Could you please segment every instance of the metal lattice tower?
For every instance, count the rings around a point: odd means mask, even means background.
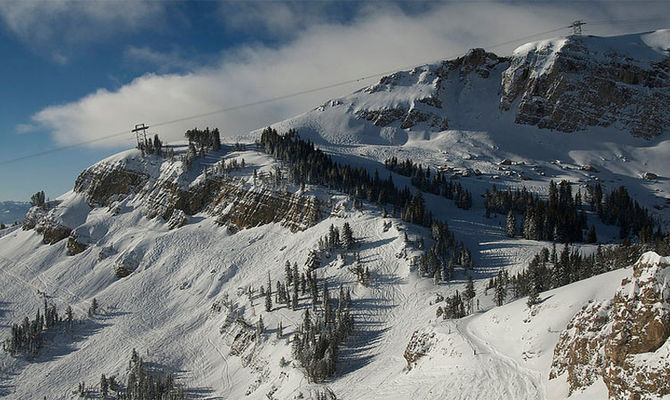
[[[136,124],[134,129],[131,132],[135,134],[136,136],[138,148],[139,148],[145,144],[147,140],[146,134],[146,130],[150,127],[148,125],[142,124]]]
[[[575,20],[570,26],[573,30],[573,34],[577,36],[581,36],[582,34],[582,26],[586,24],[583,20]]]

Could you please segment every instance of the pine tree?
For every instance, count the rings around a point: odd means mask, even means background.
[[[292,284],[293,280],[293,274],[290,261],[286,260],[285,267],[285,272],[286,276],[287,286],[288,288],[288,285]]]
[[[538,263],[533,260],[530,264],[527,272],[528,278],[528,298],[527,303],[528,307],[532,307],[533,305],[538,304],[540,299],[539,295],[541,288],[542,283]]]
[[[473,280],[471,276],[468,276],[468,280],[467,282],[465,291],[463,293],[463,297],[468,304],[468,308],[469,312],[472,312],[472,301],[476,295],[476,293]]]
[[[597,239],[595,227],[594,225],[591,225],[587,235],[587,243],[592,243],[592,244],[597,242]]]
[[[269,272],[268,273],[268,277],[267,288],[265,292],[265,308],[266,312],[270,312],[272,309],[272,293],[271,278]]]
[[[103,397],[104,398],[108,396],[109,387],[108,382],[104,374],[101,375],[100,386],[100,392]]]
[[[539,293],[535,284],[531,283],[529,289],[527,304],[529,308],[536,304],[538,304],[540,299],[539,297]]]
[[[257,338],[260,340],[265,331],[265,328],[263,320],[261,315],[258,320],[256,328],[257,334]]]
[[[277,328],[277,333],[276,331],[277,338],[282,338],[283,334],[283,326],[281,321],[280,321]]]
[[[511,208],[507,216],[506,224],[507,234],[510,238],[516,236],[516,218],[514,213],[512,209]]]
[[[348,222],[345,222],[342,229],[342,244],[344,248],[344,249],[349,250],[353,249],[354,245],[354,241],[353,234],[352,230]]]
[[[91,305],[88,311],[88,315],[91,316],[97,314],[98,304],[97,299],[95,298],[93,298]]]
[[[506,286],[504,281],[504,277],[501,270],[497,278],[496,282],[495,291],[495,301],[497,306],[503,306],[506,296]]]

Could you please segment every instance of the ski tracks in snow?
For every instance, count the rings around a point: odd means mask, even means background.
[[[493,346],[473,332],[471,324],[473,317],[454,321],[455,329],[466,341],[473,350],[473,354],[479,361],[489,380],[498,384],[499,398],[520,399],[531,399],[542,400],[546,398],[545,388],[540,373],[522,366],[515,360],[501,353]],[[466,398],[475,398],[478,396],[469,396]]]

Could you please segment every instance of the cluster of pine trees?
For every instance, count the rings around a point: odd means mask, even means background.
[[[647,209],[640,206],[638,202],[632,199],[625,188],[621,186],[613,190],[608,194],[603,195],[602,186],[598,183],[589,187],[591,209],[596,211],[604,223],[618,226],[621,239],[627,237],[631,234],[638,235],[641,241],[647,242],[651,241],[654,235],[658,237],[662,236],[660,231],[654,232],[654,222],[651,218]]]
[[[138,143],[137,148],[141,150],[143,156],[146,154],[154,154],[158,156],[162,156],[166,154],[165,153],[163,147],[163,143],[159,137],[156,133],[152,141],[152,138],[148,138],[144,141]],[[170,148],[169,155],[171,156],[174,154]]]
[[[282,135],[272,128],[267,128],[262,132],[260,140],[257,144],[263,148],[265,152],[290,164],[287,177],[290,182],[297,184],[315,184],[325,186],[353,196],[357,199],[370,201],[384,206],[388,204],[392,204],[395,215],[400,209],[402,219],[408,222],[429,227],[433,219],[431,213],[426,211],[423,199],[420,193],[415,196],[406,186],[402,191],[395,186],[390,175],[387,180],[381,179],[377,171],[371,177],[365,168],[354,168],[334,162],[331,157],[315,147],[312,142],[301,140],[295,130],[289,130],[286,134]]]
[[[36,207],[46,208],[46,203],[47,203],[44,191],[39,191],[31,196],[30,200],[31,206]]]
[[[631,243],[627,239],[620,245],[606,247],[598,246],[596,252],[590,255],[583,255],[578,250],[565,244],[559,254],[554,244],[550,252],[546,247],[533,257],[524,271],[510,277],[504,274],[490,280],[487,288],[496,288],[503,287],[503,292],[507,293],[508,289],[512,289],[512,298],[529,297],[528,302],[529,306],[535,304],[539,301],[539,293],[613,270],[627,267],[633,264],[644,252],[652,250],[663,256],[670,255],[670,232],[665,237],[657,238],[653,241],[648,243]]]
[[[221,147],[220,133],[217,127],[212,130],[208,127],[203,130],[196,128],[185,131],[185,136],[188,140],[190,144],[197,146],[197,150],[200,151],[206,152],[211,149],[211,150],[218,151]]]
[[[361,262],[359,253],[354,253],[354,261],[353,265],[348,270],[355,275],[358,282],[367,287],[370,283],[371,274],[368,266],[363,267],[363,265]]]
[[[353,250],[355,243],[352,230],[349,223],[345,222],[341,230],[341,235],[340,233],[340,229],[331,224],[329,228],[329,232],[323,237],[319,239],[318,246],[319,250],[332,252],[341,249],[347,251]]]
[[[186,169],[188,169],[192,162],[197,156],[204,157],[208,150],[212,150],[217,151],[221,148],[220,133],[217,127],[211,131],[208,127],[203,130],[196,128],[185,131],[185,136],[188,140],[188,150],[186,154],[181,156],[181,160]]]
[[[441,316],[445,319],[461,318],[473,312],[474,308],[473,301],[476,295],[476,292],[474,287],[474,283],[471,277],[468,277],[468,279],[465,290],[461,293],[457,291],[451,296],[449,296],[444,300],[446,304],[443,307],[439,305],[436,314],[437,318]]]
[[[596,212],[604,223],[619,226],[621,239],[627,237],[632,233],[639,236],[641,241],[648,242],[661,235],[659,230],[654,232],[655,225],[648,212],[629,196],[627,190],[622,186],[604,195],[600,183],[587,187],[587,193],[583,195],[580,189],[573,197],[570,182],[562,181],[557,185],[550,181],[547,200],[543,200],[529,192],[525,188],[512,190],[498,190],[494,184],[491,191],[487,190],[484,195],[487,217],[492,212],[507,215],[507,231],[509,236],[515,236],[517,232],[516,221],[516,213],[524,214],[522,233],[524,238],[534,240],[548,240],[562,243],[579,242],[595,243],[597,239],[595,226],[588,227],[583,205],[586,203],[590,204],[591,210]]]
[[[125,388],[114,376],[109,376],[101,375],[99,387],[99,394],[105,400],[114,394],[113,398],[120,400],[182,400],[186,399],[183,386],[176,384],[174,377],[171,373],[165,374],[154,374],[139,355],[137,351],[133,349],[129,363],[127,380]],[[78,391],[81,397],[89,398],[93,396],[94,389],[87,387],[85,382],[81,382],[78,387]]]
[[[455,267],[460,266],[467,270],[471,270],[474,266],[471,251],[465,247],[463,243],[456,241],[454,234],[449,231],[447,222],[442,222],[434,221],[431,227],[431,234],[433,241],[429,249],[420,256],[418,262],[418,268],[420,276],[429,277],[433,277],[436,284],[441,281],[446,282],[452,279]]]
[[[320,312],[312,307],[312,312],[305,310],[302,324],[294,335],[292,343],[292,351],[295,358],[305,370],[309,380],[313,382],[319,382],[335,374],[339,347],[349,336],[353,332],[354,322],[353,315],[348,311],[351,303],[351,298],[349,290],[345,290],[340,286],[338,300],[331,299],[325,279],[323,283],[322,307]],[[337,300],[337,310],[332,304]]]
[[[511,225],[511,218],[515,218],[514,212],[524,212],[523,229],[523,237],[532,240],[546,240],[564,243],[569,242],[583,242],[583,232],[587,227],[587,220],[582,205],[582,197],[580,191],[573,197],[570,182],[563,180],[557,185],[550,180],[548,197],[546,201],[530,193],[524,188],[515,190],[499,191],[494,184],[491,191],[487,190],[484,196],[487,215],[492,212],[508,214],[508,235],[512,236],[516,231],[516,227]],[[591,234],[595,237],[595,227]]]
[[[127,378],[126,391],[118,398],[125,400],[182,400],[186,398],[184,392],[183,387],[175,383],[174,377],[171,373],[164,375],[161,374],[153,375],[135,349],[133,349],[129,365],[130,371]]]
[[[472,205],[472,196],[471,192],[462,186],[460,182],[454,183],[452,179],[447,179],[446,174],[440,171],[436,173],[432,173],[430,167],[423,168],[422,164],[417,164],[408,159],[399,163],[395,156],[384,161],[386,168],[401,175],[411,177],[411,183],[421,191],[430,193],[454,200],[457,207],[464,209],[470,209]]]
[[[46,299],[44,299],[44,306],[43,313],[40,313],[40,309],[37,310],[35,318],[31,320],[27,317],[19,324],[13,324],[9,336],[5,341],[4,346],[4,350],[10,352],[13,356],[21,353],[27,356],[32,357],[36,356],[43,343],[43,336],[46,331],[61,323],[62,319],[58,314],[55,304],[48,305]],[[70,324],[72,320],[72,310],[68,306],[67,317]]]

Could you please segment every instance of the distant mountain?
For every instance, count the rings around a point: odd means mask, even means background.
[[[4,201],[6,202],[0,202],[0,223],[5,224],[10,224],[16,222],[21,223],[26,213],[30,208],[30,203],[26,202]]]

